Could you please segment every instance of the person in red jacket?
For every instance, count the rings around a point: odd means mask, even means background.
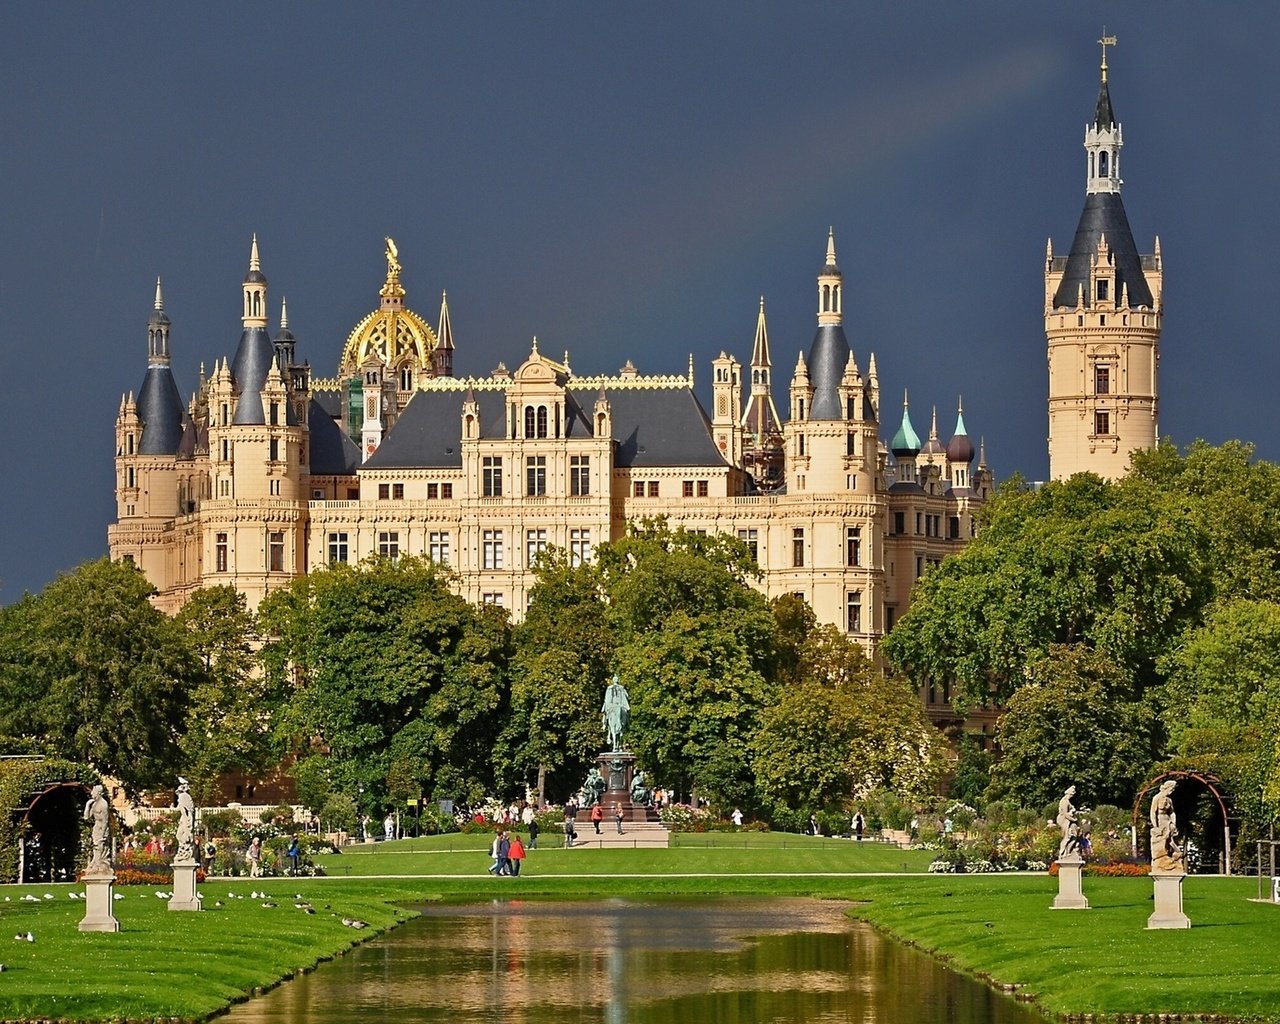
[[[511,872],[512,876],[519,876],[521,870],[522,862],[526,854],[525,849],[518,834],[513,832],[508,853]]]
[[[597,803],[592,809],[591,814],[591,820],[597,835],[601,835],[601,826],[603,818],[603,813],[601,805]]]

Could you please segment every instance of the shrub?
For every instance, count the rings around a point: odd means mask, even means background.
[[[202,813],[200,819],[201,825],[206,834],[214,838],[230,836],[235,827],[242,824],[241,816],[237,811],[228,809],[220,811],[206,812]]]
[[[659,810],[659,820],[674,831],[681,832],[706,832],[714,821],[711,811],[685,804],[671,804]]]

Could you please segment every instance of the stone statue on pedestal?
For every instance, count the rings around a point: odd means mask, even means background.
[[[611,751],[621,751],[623,733],[629,721],[630,709],[628,693],[615,673],[606,690],[601,711],[601,722]]]
[[[592,767],[589,771],[580,792],[581,806],[586,807],[591,807],[599,803],[606,786],[605,779],[596,767]]]
[[[99,784],[93,787],[83,812],[83,820],[92,821],[90,856],[87,871],[91,873],[111,872],[111,839],[109,822],[110,814],[110,806],[105,796],[103,786]]]
[[[1071,800],[1076,793],[1076,787],[1072,785],[1067,788],[1059,804],[1056,822],[1062,833],[1057,855],[1058,860],[1080,856],[1080,835],[1077,812]]]
[[[1171,795],[1177,781],[1171,779],[1164,782],[1152,802],[1150,810],[1152,871],[1162,873],[1176,873],[1185,874],[1185,861],[1182,849],[1176,842],[1179,835],[1176,816]]]
[[[648,806],[651,802],[651,793],[647,786],[645,773],[641,770],[637,770],[633,776],[630,794],[633,803],[640,806]]]
[[[188,781],[179,775],[179,785],[177,789],[177,807],[179,815],[176,831],[176,849],[175,862],[195,861],[194,828],[195,808]]]

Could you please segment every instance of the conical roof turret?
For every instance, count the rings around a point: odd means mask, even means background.
[[[896,457],[914,457],[919,454],[921,446],[920,439],[910,420],[908,394],[904,390],[903,412],[901,424],[890,443],[890,447]]]

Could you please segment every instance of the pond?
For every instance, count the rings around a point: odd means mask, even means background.
[[[501,900],[428,905],[419,917],[333,962],[234,1009],[224,1020],[238,1024],[343,1024],[354,1021],[437,1022],[600,1022],[604,1024],[683,1024],[690,1022],[892,1022],[896,1024],[1043,1024],[1042,1016],[845,916],[846,903],[808,899],[739,900],[722,898],[582,901]]]

